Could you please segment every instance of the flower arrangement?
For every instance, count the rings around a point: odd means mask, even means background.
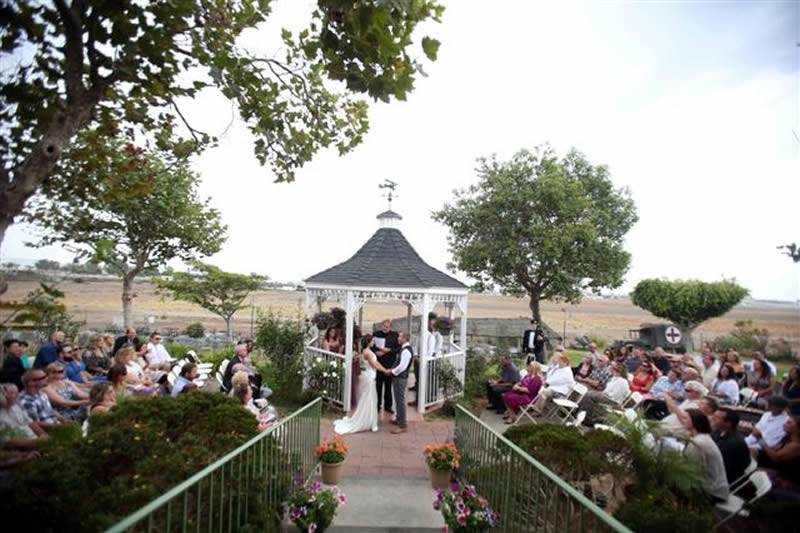
[[[287,510],[289,518],[302,533],[320,533],[330,526],[336,514],[338,507],[346,503],[346,496],[337,488],[323,489],[321,483],[315,481],[308,486],[302,477],[298,476],[294,480],[294,489],[286,503]]]
[[[436,319],[435,328],[443,335],[449,335],[453,328],[453,320],[448,317],[442,316]]]
[[[499,514],[490,507],[488,500],[477,493],[474,486],[453,482],[448,490],[437,489],[433,505],[434,510],[441,511],[448,530],[453,533],[472,533],[483,532],[495,527],[499,524]]]
[[[461,458],[456,446],[451,443],[446,443],[442,444],[433,444],[429,445],[424,448],[424,453],[427,463],[432,469],[437,470],[444,471],[457,469],[460,463]]]
[[[315,453],[317,457],[322,463],[333,464],[343,462],[349,450],[349,448],[343,439],[339,436],[336,436],[331,439],[324,440],[319,446],[315,448]]]
[[[341,364],[336,360],[329,360],[317,355],[317,357],[311,359],[305,369],[305,375],[307,379],[308,389],[323,397],[327,397],[329,391],[335,390],[340,376]]]

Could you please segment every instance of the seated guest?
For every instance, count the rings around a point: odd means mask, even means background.
[[[739,415],[735,411],[719,409],[711,416],[711,423],[713,431],[711,435],[718,447],[723,459],[727,479],[729,484],[740,479],[751,462],[750,452],[742,434],[738,431]]]
[[[656,380],[658,371],[649,359],[645,359],[633,375],[633,378],[630,384],[630,388],[632,392],[647,393]]]
[[[118,337],[114,343],[111,352],[111,357],[114,357],[120,349],[127,347],[131,347],[138,357],[145,354],[147,349],[146,345],[137,337],[136,329],[130,327],[126,329],[125,335]]]
[[[776,380],[774,372],[762,360],[754,359],[752,363],[752,370],[748,376],[748,386],[755,391],[754,401],[758,406],[763,408],[766,404],[767,398],[773,395]]]
[[[711,415],[718,407],[716,401],[709,397],[704,396],[709,392],[700,382],[694,381],[686,383],[685,388],[687,397],[684,401],[678,404],[667,394],[662,395],[661,399],[665,401],[670,414],[661,420],[659,424],[660,431],[666,434],[675,435],[681,435],[685,433],[685,423],[688,419],[686,413],[689,409],[702,409],[707,415]]]
[[[21,377],[25,373],[25,368],[22,359],[22,355],[28,344],[24,341],[16,339],[6,339],[3,343],[5,350],[5,358],[3,362],[2,369],[0,369],[0,383],[14,383],[19,391],[23,388]]]
[[[784,398],[779,396],[773,396],[767,399],[767,410],[756,424],[751,433],[746,439],[747,444],[752,448],[759,448],[761,439],[769,446],[773,447],[777,446],[785,436],[784,426],[789,417],[786,412],[788,404]]]
[[[627,397],[630,392],[626,369],[624,365],[616,363],[611,366],[612,377],[608,381],[603,391],[589,391],[584,395],[579,404],[579,409],[586,411],[585,425],[592,426],[595,420],[599,419],[604,411],[604,406],[613,405],[620,406]]]
[[[725,364],[720,367],[717,377],[712,384],[711,393],[719,399],[721,403],[728,405],[737,405],[739,402],[739,387],[735,377],[735,372],[729,364]]]
[[[758,464],[762,467],[774,470],[774,472],[768,472],[776,487],[793,491],[800,491],[800,417],[788,417],[784,425],[785,437],[776,446],[769,446],[763,439],[760,443],[761,449],[758,453]]]
[[[65,378],[65,368],[57,363],[52,363],[46,367],[45,371],[47,375],[47,385],[43,390],[54,409],[67,419],[82,421],[87,415],[88,394],[82,391],[72,382]]]
[[[17,404],[18,390],[14,383],[5,383],[0,386],[0,443],[4,449],[31,449],[38,445],[41,439],[47,437],[38,423],[34,422],[22,408]]]
[[[703,482],[704,490],[709,496],[713,503],[718,503],[726,500],[729,494],[729,488],[723,459],[720,450],[710,435],[711,429],[708,417],[701,411],[697,409],[691,409],[687,411],[688,417],[686,428],[692,435],[691,440],[686,449],[686,455],[698,459],[703,466],[705,475]]]
[[[720,366],[709,348],[704,348],[701,360],[702,368],[702,374],[701,375],[703,384],[710,389],[717,378],[719,372]]]
[[[637,348],[632,351],[625,361],[626,369],[628,374],[634,374],[638,370],[641,365],[643,361],[643,353],[641,349]]]
[[[502,394],[502,399],[506,409],[504,417],[508,424],[512,422],[515,414],[519,412],[521,408],[529,404],[537,395],[543,383],[541,376],[541,365],[532,359],[527,368],[527,375],[518,383],[514,384],[511,390]]]
[[[95,376],[105,376],[110,368],[112,363],[111,359],[108,355],[104,340],[102,335],[96,335],[91,338],[89,346],[82,354],[82,360],[86,367],[86,371]]]
[[[152,370],[169,370],[172,366],[174,360],[170,355],[166,348],[162,343],[162,338],[161,334],[157,332],[152,332],[147,346],[147,353],[145,357],[147,364],[145,368]]]
[[[611,377],[610,362],[609,357],[603,353],[597,356],[596,361],[588,378],[576,378],[576,380],[582,383],[591,389],[598,390],[603,390],[607,382]]]
[[[666,375],[659,377],[651,387],[643,402],[643,406],[646,416],[658,420],[663,419],[668,413],[667,405],[660,397],[666,394],[676,401],[680,401],[685,397],[684,382],[678,378],[678,374],[676,370],[670,370]]]
[[[250,356],[248,350],[248,345],[245,343],[240,343],[235,347],[233,357],[230,359],[223,376],[223,382],[222,386],[225,391],[229,391],[232,389],[231,380],[234,372],[234,368],[238,363],[243,367],[250,377],[250,381],[256,389],[256,391],[260,391],[262,382],[262,378],[253,367],[249,364],[250,360]],[[256,397],[260,394],[255,393]]]
[[[47,375],[44,370],[37,368],[26,371],[22,378],[24,388],[24,392],[20,394],[17,401],[20,406],[28,415],[33,421],[38,423],[40,427],[46,430],[50,428],[58,426],[67,420],[55,410],[50,403],[48,396],[42,391],[46,385]]]
[[[64,342],[65,336],[64,331],[54,331],[47,342],[39,350],[34,361],[34,368],[44,368],[49,364],[56,361],[57,357],[56,349],[60,344]]]
[[[550,362],[545,377],[545,387],[541,389],[532,409],[539,414],[543,414],[545,407],[549,401],[556,397],[562,397],[568,394],[574,384],[574,380],[568,357],[563,353],[563,348],[559,347]]]
[[[662,347],[657,346],[653,353],[653,362],[654,366],[658,369],[661,374],[665,375],[672,369],[672,365],[670,360]]]
[[[589,377],[593,369],[595,360],[591,354],[587,354],[579,365],[573,368],[573,374],[576,381],[581,381]]]
[[[244,408],[253,414],[258,420],[258,431],[264,431],[269,428],[272,424],[263,417],[260,409],[255,404],[252,397],[252,392],[249,386],[244,384],[238,384],[233,390],[233,396],[239,400]]]
[[[89,416],[107,413],[116,403],[116,396],[114,388],[111,382],[106,381],[102,383],[98,383],[92,386],[89,395]]]
[[[752,355],[752,359],[749,363],[744,363],[745,372],[749,374],[754,371],[754,362],[759,361],[769,368],[769,370],[773,376],[777,376],[777,368],[773,363],[769,361],[764,353],[759,351],[755,351]]]
[[[120,364],[126,367],[125,384],[133,391],[144,394],[150,394],[154,391],[151,380],[142,367],[135,359],[136,354],[132,348],[128,347],[124,347],[117,352],[114,358],[116,364]]]
[[[130,395],[126,382],[127,376],[127,370],[124,364],[120,363],[115,363],[109,370],[107,375],[108,381],[112,386],[116,398],[122,399]]]
[[[81,352],[79,348],[70,344],[66,344],[61,347],[62,349],[57,363],[65,363],[65,377],[71,382],[87,386],[91,384],[94,378],[86,369],[85,363],[81,360]]]
[[[501,376],[499,380],[490,380],[486,382],[486,392],[490,408],[495,410],[499,414],[505,414],[505,409],[502,400],[502,394],[511,390],[514,385],[520,381],[520,373],[513,363],[510,355],[506,354],[501,357]]]
[[[180,369],[180,374],[173,385],[172,388],[171,396],[175,397],[182,392],[187,385],[192,384],[198,376],[197,364],[192,363],[187,363]]]
[[[796,366],[791,368],[782,389],[782,395],[787,401],[790,414],[795,416],[800,414],[800,367]]]
[[[737,351],[730,347],[726,352],[723,358],[723,362],[729,365],[733,368],[736,381],[742,386],[746,385],[746,370]]]

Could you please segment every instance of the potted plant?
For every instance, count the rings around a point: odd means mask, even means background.
[[[315,448],[315,453],[321,464],[323,484],[334,485],[338,484],[340,476],[340,468],[344,460],[349,449],[344,440],[340,436],[336,436],[331,439],[324,440],[319,446]]]
[[[499,524],[499,514],[490,507],[487,499],[479,495],[473,486],[455,482],[445,490],[437,489],[433,505],[434,509],[441,512],[446,525],[445,531],[453,533],[476,533],[488,531]]]
[[[453,321],[448,317],[443,316],[437,318],[435,324],[436,329],[444,336],[449,336],[452,331],[453,327]]]
[[[458,468],[460,461],[460,456],[454,443],[445,443],[443,444],[433,444],[429,445],[424,448],[424,454],[430,471],[432,488],[437,489],[441,489],[445,488],[449,485],[453,469]]]
[[[305,483],[301,476],[294,479],[294,488],[286,504],[288,516],[294,525],[303,533],[323,533],[331,524],[336,514],[338,507],[346,503],[346,496],[336,487],[324,490],[319,482],[314,482],[309,485]]]

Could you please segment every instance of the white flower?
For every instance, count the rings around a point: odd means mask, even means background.
[[[327,378],[329,375],[326,371],[325,373],[324,371],[323,376]]]
[[[336,367],[337,365],[336,361],[332,360],[333,361],[330,361],[331,366]]]
[[[323,360],[321,356],[317,356],[316,358],[316,362],[321,363]]]

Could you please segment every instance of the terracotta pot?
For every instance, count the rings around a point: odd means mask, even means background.
[[[431,476],[431,484],[433,489],[441,489],[445,490],[449,487],[452,473],[452,469],[444,470],[439,470],[435,469],[429,465],[429,468]]]
[[[344,461],[337,463],[321,463],[322,478],[322,482],[327,485],[336,485],[339,483],[341,472],[341,467]]]

